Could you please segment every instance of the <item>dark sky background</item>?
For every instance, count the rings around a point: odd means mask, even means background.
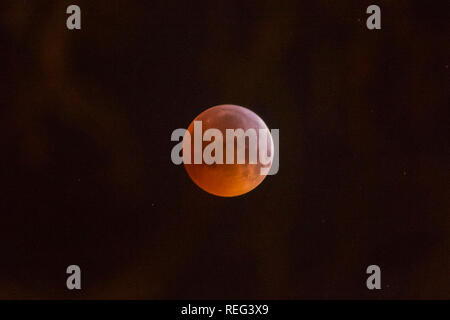
[[[4,1],[0,5],[0,163],[0,298],[167,299],[203,298],[302,299],[358,298],[417,299],[450,299],[450,206],[449,91],[449,1],[216,1]],[[280,128],[280,171],[247,195],[235,198],[219,198],[202,191],[190,180],[183,167],[171,164],[172,130],[186,127],[205,108],[224,103],[238,104],[252,109],[272,128]],[[82,9],[82,31],[66,30],[66,6],[77,3]],[[82,291],[66,290],[66,266],[77,263],[82,269]],[[366,28],[366,7],[377,3],[382,9],[382,30],[370,31]],[[375,263],[382,269],[382,291],[366,290],[366,268]]]

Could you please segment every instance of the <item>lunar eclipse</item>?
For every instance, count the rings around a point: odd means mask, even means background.
[[[233,197],[242,195],[254,189],[265,179],[266,175],[261,173],[261,167],[271,167],[272,161],[265,166],[259,161],[256,163],[250,163],[249,158],[249,140],[246,136],[245,145],[245,163],[240,164],[235,161],[231,164],[226,163],[218,164],[220,163],[207,164],[203,162],[199,164],[191,163],[184,163],[185,168],[189,176],[195,184],[205,191],[216,196],[229,197]],[[204,131],[214,128],[220,130],[223,136],[226,136],[226,129],[242,129],[245,131],[249,129],[253,129],[257,131],[261,129],[269,131],[268,127],[260,117],[252,111],[246,108],[240,106],[227,104],[211,107],[200,114],[190,123],[183,141],[183,149],[187,148],[191,148],[191,154],[194,154],[194,144],[186,144],[187,139],[194,136],[194,121],[202,121]],[[268,132],[267,139],[267,152],[270,156],[274,151],[272,136]],[[236,157],[238,144],[234,143],[234,156]],[[224,159],[226,156],[225,140],[223,140]],[[210,143],[203,141],[202,150]],[[260,146],[258,142],[258,152]]]

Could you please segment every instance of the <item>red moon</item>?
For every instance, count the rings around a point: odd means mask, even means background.
[[[203,160],[201,164],[187,163],[183,163],[188,174],[195,184],[205,191],[216,196],[231,197],[242,195],[254,189],[265,179],[266,175],[260,173],[261,168],[271,168],[272,160],[266,165],[262,165],[259,158],[256,164],[250,164],[248,150],[249,139],[245,138],[245,164],[237,164],[236,158],[237,150],[236,137],[234,143],[234,154],[235,160],[233,164],[224,163],[220,164],[215,163],[211,164],[205,164]],[[211,128],[220,130],[223,136],[223,157],[225,160],[226,152],[225,141],[226,133],[226,129],[241,129],[246,130],[252,128],[257,132],[261,129],[269,130],[265,123],[260,117],[250,110],[241,106],[229,105],[220,105],[209,108],[196,117],[189,126],[185,135],[183,142],[183,149],[186,145],[185,142],[188,136],[187,132],[189,132],[191,141],[191,155],[193,155],[194,145],[194,121],[202,121],[202,133]],[[272,136],[268,133],[267,136],[267,155],[271,157],[274,149]],[[202,150],[211,142],[207,141],[202,141]],[[259,143],[257,153],[259,154]]]

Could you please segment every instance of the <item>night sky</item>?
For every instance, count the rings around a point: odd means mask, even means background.
[[[450,247],[449,46],[449,1],[210,1],[4,1],[0,2],[0,249],[0,298],[7,299],[349,299],[450,299]],[[280,129],[280,170],[248,194],[234,198],[215,197],[201,190],[190,179],[183,167],[171,164],[172,130],[186,127],[200,113],[211,106],[228,103],[244,106],[258,114],[270,128]],[[72,3],[82,7],[82,30],[69,32],[66,27],[66,7]],[[66,268],[73,263],[82,268],[82,291],[66,289]],[[366,267],[372,264],[381,266],[382,290],[369,291],[366,287]],[[382,30],[366,29],[366,7],[371,4],[380,5]]]

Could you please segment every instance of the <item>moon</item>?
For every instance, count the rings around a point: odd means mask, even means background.
[[[192,156],[194,148],[194,121],[202,121],[202,133],[211,128],[220,130],[223,137],[223,164],[214,163],[212,164],[205,164],[203,160],[201,164],[194,164],[194,160],[189,164],[185,162],[184,165],[189,176],[196,185],[205,191],[216,196],[227,197],[234,197],[247,193],[255,188],[265,179],[266,175],[261,173],[261,168],[270,168],[272,161],[265,165],[261,163],[259,157],[256,164],[249,164],[249,139],[245,138],[245,157],[246,159],[244,164],[237,164],[236,158],[237,152],[237,148],[236,137],[234,143],[234,154],[235,160],[233,164],[226,163],[226,129],[241,129],[246,130],[252,127],[258,133],[260,129],[266,129],[269,134],[267,134],[267,156],[273,158],[272,155],[274,149],[272,137],[268,128],[262,119],[252,111],[240,106],[227,104],[212,107],[199,114],[191,123],[188,128],[183,141],[183,147],[190,147],[184,143],[188,137],[187,132],[189,132],[192,142],[190,146]],[[202,150],[211,142],[209,141],[202,141]],[[258,148],[257,152],[259,156],[259,135],[258,138]]]

